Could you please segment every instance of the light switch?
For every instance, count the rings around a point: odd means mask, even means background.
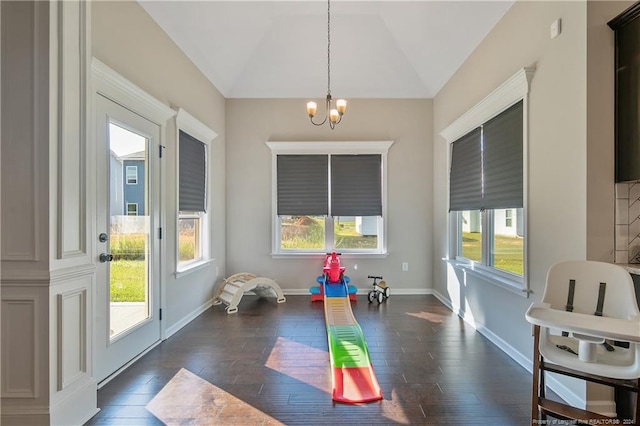
[[[561,18],[558,18],[551,24],[550,29],[550,35],[552,39],[556,38],[561,32]]]

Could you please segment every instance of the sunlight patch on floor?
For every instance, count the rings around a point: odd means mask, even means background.
[[[424,312],[412,313],[407,312],[406,314],[414,317],[424,319],[431,322],[436,323],[444,323],[444,321],[449,317],[447,316],[441,315],[433,313],[422,311]]]
[[[404,408],[399,402],[399,397],[395,389],[391,393],[391,398],[388,400],[386,396],[381,402],[381,415],[386,418],[392,421],[396,424],[404,424],[408,425],[412,423],[406,414]]]
[[[276,341],[265,364],[266,367],[323,391],[330,395],[331,393],[331,379],[329,365],[330,361],[328,352],[280,337]]]
[[[261,424],[278,425],[282,424],[277,420],[203,379],[183,368],[182,368],[145,407],[166,425],[195,424],[203,425],[224,424]]]
[[[265,365],[272,369],[323,391],[327,393],[327,401],[330,400],[332,392],[331,385],[329,353],[303,344],[279,337],[270,354]],[[345,404],[354,408],[375,405],[380,406],[380,416],[396,424],[411,424],[403,408],[395,391],[392,391],[391,398],[386,395],[383,400],[371,403]]]

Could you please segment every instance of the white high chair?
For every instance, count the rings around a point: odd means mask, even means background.
[[[638,424],[637,420],[640,409],[640,400],[637,396],[640,386],[640,315],[631,276],[624,268],[610,263],[587,261],[566,261],[553,264],[548,272],[542,302],[532,304],[526,313],[526,319],[534,325],[534,364],[533,377],[532,420],[545,419],[547,414],[556,418],[569,420],[588,419],[611,419],[609,417],[545,399],[545,370],[634,392],[636,396],[634,424]]]

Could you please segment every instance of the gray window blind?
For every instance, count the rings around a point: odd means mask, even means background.
[[[331,216],[382,216],[381,155],[331,155]]]
[[[179,211],[188,212],[206,212],[206,148],[205,144],[181,130],[179,132]]]
[[[328,215],[328,155],[277,155],[277,215]]]
[[[523,208],[523,102],[520,101],[483,125],[483,157],[484,189],[482,206],[486,209]]]
[[[481,128],[476,128],[452,143],[451,165],[450,172],[450,211],[458,211],[479,209],[482,204],[482,162],[481,139]]]
[[[521,101],[452,143],[452,155],[450,175],[450,211],[476,210],[523,207],[523,102]]]

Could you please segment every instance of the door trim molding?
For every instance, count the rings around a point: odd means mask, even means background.
[[[109,67],[98,59],[94,57],[91,63],[94,91],[125,107],[137,106],[134,112],[163,127],[165,126],[167,120],[176,115],[175,111]]]
[[[161,227],[165,230],[165,218],[162,212],[164,204],[163,190],[165,185],[163,161],[157,157],[157,146],[166,144],[167,138],[166,130],[168,121],[176,115],[175,111],[94,57],[91,62],[92,82],[91,94],[93,98],[91,104],[93,110],[91,128],[96,129],[98,124],[96,114],[98,107],[98,99],[103,98],[158,126],[158,139],[149,149],[149,154],[156,164],[154,165],[158,188],[153,196],[158,210],[157,215],[157,221],[151,231],[151,235],[155,235],[155,227]],[[154,269],[158,272],[154,274],[158,289],[158,302],[151,302],[150,308],[155,312],[165,307],[165,291],[164,284],[165,278],[162,273],[164,269],[163,255],[166,251],[166,238],[155,240],[157,247],[156,265]],[[165,321],[159,321],[159,329],[158,340],[141,353],[145,353],[163,340],[165,332]],[[96,332],[93,338],[94,344],[93,354],[94,368],[94,377],[97,377],[95,366],[100,351],[95,344],[100,334]],[[98,254],[97,244],[94,239],[92,247],[94,259]],[[125,369],[131,363],[129,362],[117,370],[112,376]],[[94,294],[95,305],[99,305],[98,294]],[[95,197],[96,207],[98,206],[97,197]],[[93,183],[97,191],[97,182]],[[93,158],[98,159],[95,152]],[[94,214],[99,215],[97,209]]]

